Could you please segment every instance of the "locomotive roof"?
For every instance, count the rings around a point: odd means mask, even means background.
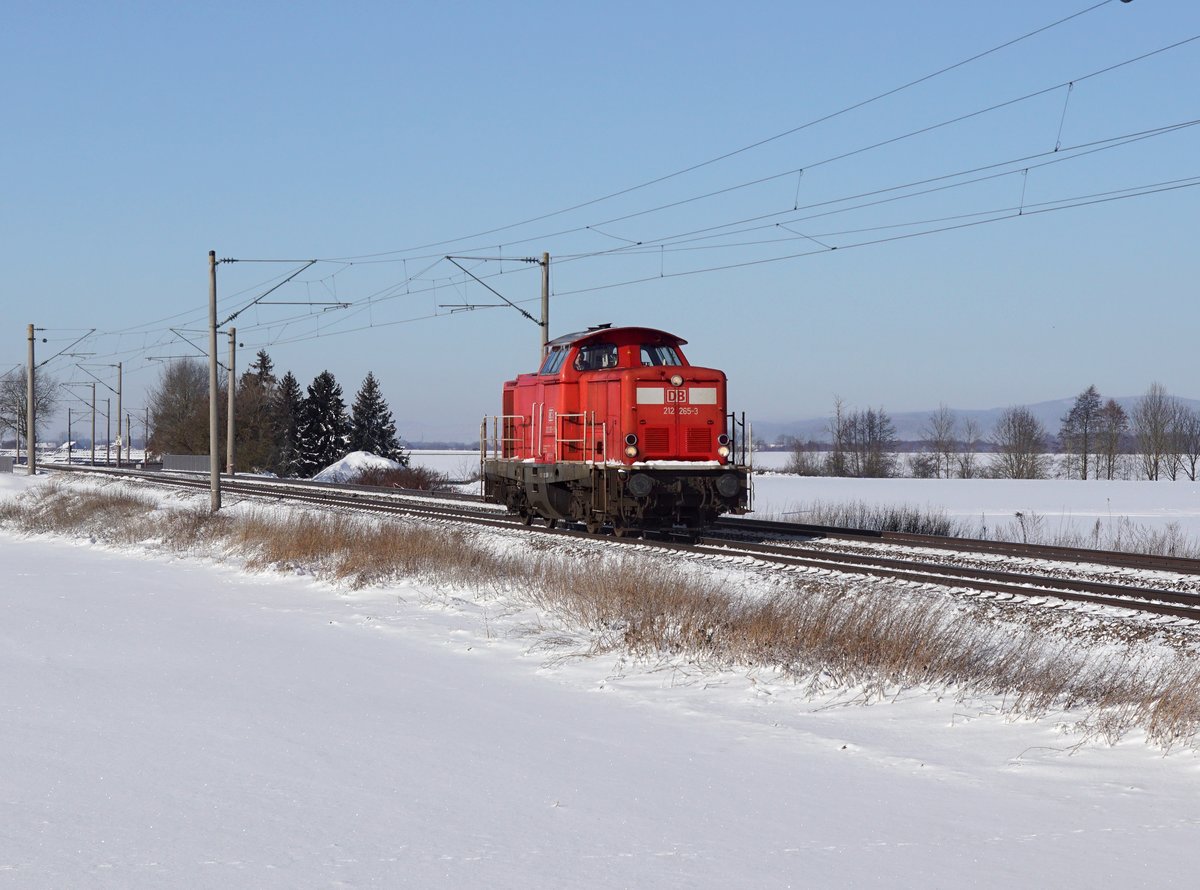
[[[612,327],[604,326],[583,331],[567,334],[550,341],[547,345],[550,349],[591,342],[599,342],[623,344],[634,343],[661,345],[686,345],[687,341],[680,337],[661,330],[642,327]]]

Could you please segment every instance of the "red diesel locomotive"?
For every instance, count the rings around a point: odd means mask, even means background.
[[[612,328],[606,325],[550,341],[540,370],[504,383],[502,414],[484,421],[481,448],[484,495],[531,521],[538,516],[552,525],[559,520],[582,523],[593,533],[608,524],[618,536],[632,530],[703,526],[724,513],[747,513],[751,507],[746,424],[726,412],[726,376],[722,371],[690,365],[679,348],[687,341],[663,331],[637,327]]]

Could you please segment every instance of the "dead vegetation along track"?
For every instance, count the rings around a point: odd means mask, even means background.
[[[1200,622],[1200,594],[1032,573],[957,566],[886,555],[839,553],[805,555],[783,543],[737,541],[732,538],[708,538],[695,543],[681,543],[663,540],[611,538],[614,543],[631,544],[713,557],[752,558],[771,565],[780,565],[1021,597],[1027,600],[1056,599],[1120,608]],[[441,497],[424,492],[400,491],[394,493],[317,483],[246,481],[222,476],[222,489],[230,494],[395,515],[461,522],[508,529],[526,528],[523,522],[469,497]],[[795,537],[834,535],[859,540],[866,538],[963,552],[976,543],[982,552],[1075,563],[1086,560],[1089,551],[987,542],[969,542],[925,536],[796,526]],[[208,477],[168,476],[158,472],[103,470],[100,474],[177,487],[208,490]],[[721,528],[738,527],[747,532],[791,532],[790,524],[740,520],[721,522]],[[1138,555],[1097,552],[1097,562],[1140,568],[1152,567]],[[533,527],[531,532],[550,535],[594,537],[576,529]],[[1200,568],[1193,560],[1168,560],[1198,573]],[[1161,571],[1162,557],[1146,557]],[[78,467],[55,465],[54,469],[80,471]]]
[[[907,597],[901,585],[886,581],[867,586],[844,573],[776,575],[777,596],[731,589],[724,572],[697,572],[673,559],[643,560],[618,541],[606,544],[582,533],[551,531],[576,537],[576,547],[537,546],[542,535],[525,533],[530,546],[522,551],[478,539],[463,523],[404,522],[404,530],[361,514],[362,498],[346,498],[345,508],[272,513],[270,506],[211,514],[199,503],[164,510],[160,498],[125,485],[100,490],[51,484],[0,504],[0,524],[26,533],[82,533],[110,545],[142,544],[174,553],[243,558],[250,569],[297,570],[356,589],[400,577],[424,580],[447,591],[464,584],[538,609],[537,628],[564,631],[581,648],[563,658],[622,651],[641,659],[680,659],[704,667],[775,671],[818,695],[852,689],[865,701],[883,699],[904,688],[922,687],[961,697],[989,696],[1000,713],[1039,717],[1056,709],[1069,717],[1069,730],[1083,741],[1097,734],[1113,742],[1134,727],[1165,749],[1195,743],[1200,729],[1200,664],[1190,628],[1168,629],[1156,622],[1122,621],[1126,635],[1113,635],[1116,624],[1096,615],[1075,617],[1053,610],[996,611],[1001,603],[975,598],[957,602],[925,590]],[[737,560],[731,569],[756,571],[759,560],[719,547],[702,558]],[[681,545],[633,542],[643,549]],[[267,497],[282,501],[275,486]]]

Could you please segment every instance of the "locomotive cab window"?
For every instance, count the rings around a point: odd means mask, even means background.
[[[542,375],[556,374],[561,368],[568,352],[564,349],[559,349],[550,352],[546,357],[538,373]]]
[[[641,361],[644,366],[681,366],[682,362],[675,348],[671,346],[652,346],[642,345],[641,350]]]
[[[614,368],[618,365],[616,344],[609,344],[597,343],[580,347],[573,367],[578,371],[586,371],[605,370]]]

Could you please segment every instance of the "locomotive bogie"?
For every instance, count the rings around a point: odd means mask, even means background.
[[[580,523],[592,530],[608,525],[618,528],[652,529],[676,526],[695,528],[706,526],[722,514],[747,512],[749,499],[749,474],[736,467],[664,468],[647,465],[629,467],[565,462],[539,465],[504,459],[489,459],[484,462],[485,497],[507,506],[511,514]]]

